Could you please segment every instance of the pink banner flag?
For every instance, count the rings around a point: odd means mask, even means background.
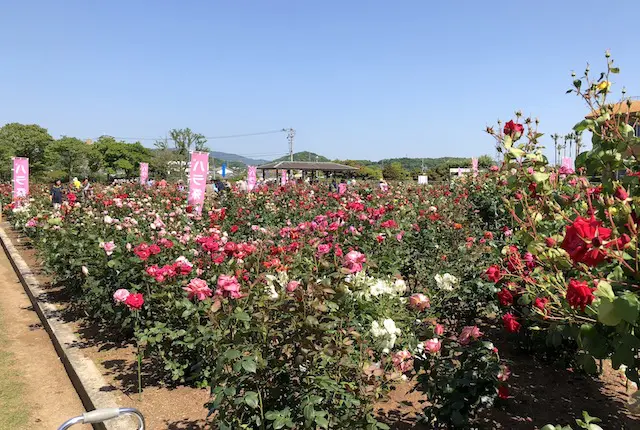
[[[257,181],[257,167],[255,166],[248,166],[247,181],[247,187],[249,191],[251,191],[255,188]]]
[[[200,215],[204,201],[209,167],[209,154],[204,152],[192,152],[189,173],[189,187],[188,204],[194,206],[196,210]]]
[[[148,170],[149,166],[148,163],[140,163],[140,184],[144,186],[147,182],[148,178]]]
[[[338,183],[338,188],[340,196],[346,192],[347,186],[345,183],[340,183],[339,185]]]
[[[281,176],[281,186],[285,186],[287,183],[288,182],[287,173],[285,170],[283,170]]]
[[[458,167],[457,176],[460,177],[462,176],[462,168]]]
[[[477,177],[478,173],[478,158],[472,158],[471,160],[472,166],[473,176],[476,177]]]
[[[18,200],[27,197],[29,193],[29,158],[13,157],[13,169],[12,173],[13,185],[13,199]]]

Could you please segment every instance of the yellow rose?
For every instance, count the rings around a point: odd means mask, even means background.
[[[608,91],[611,85],[612,84],[608,81],[602,81],[595,87],[599,90],[597,91]]]

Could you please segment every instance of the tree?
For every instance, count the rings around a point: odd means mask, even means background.
[[[170,138],[174,143],[174,147],[181,166],[186,166],[189,160],[190,153],[192,150],[204,152],[208,152],[209,150],[206,146],[207,139],[201,134],[192,132],[189,127],[185,129],[173,129],[169,131]],[[181,177],[185,180],[185,169],[181,167]],[[164,147],[168,147],[165,142]]]
[[[113,137],[107,136],[101,136],[94,145],[94,150],[98,152],[100,155],[102,165],[108,174],[113,176],[123,174],[127,177],[133,176],[136,168],[138,168],[140,162],[146,162],[150,160],[151,156],[149,149],[142,146],[139,142],[133,143],[128,143],[120,141],[116,141]]]
[[[494,159],[489,155],[483,155],[478,158],[478,167],[481,168],[489,168],[494,165],[496,164]]]
[[[399,162],[393,162],[385,165],[382,171],[383,176],[385,180],[398,180],[407,179],[408,173],[402,166]]]
[[[52,143],[53,139],[46,129],[34,124],[27,125],[16,123],[10,123],[0,128],[0,162],[2,162],[1,175],[7,178],[7,173],[11,171],[10,158],[15,156],[29,158],[30,174],[37,176],[45,171],[46,167],[45,149]]]
[[[64,136],[54,141],[46,148],[45,155],[50,164],[55,168],[63,171],[67,174],[69,179],[84,172],[87,164],[87,144],[79,139],[71,137]]]

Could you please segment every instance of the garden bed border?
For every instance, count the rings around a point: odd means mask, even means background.
[[[34,309],[48,334],[55,349],[86,411],[102,408],[110,408],[119,407],[115,395],[110,391],[115,390],[104,378],[95,363],[89,358],[84,355],[77,345],[78,337],[70,327],[59,316],[60,312],[56,305],[47,300],[46,295],[31,269],[18,252],[10,238],[5,231],[6,227],[11,228],[6,221],[0,225],[0,242]],[[97,430],[124,430],[131,429],[134,422],[130,417],[123,417],[92,425]]]

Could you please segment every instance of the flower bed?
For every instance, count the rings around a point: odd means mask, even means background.
[[[498,394],[500,366],[498,354],[473,323],[496,291],[491,283],[478,278],[478,268],[489,263],[496,242],[492,233],[482,231],[480,220],[467,207],[466,189],[399,187],[385,193],[361,185],[340,196],[323,187],[262,189],[250,194],[233,192],[209,203],[201,217],[184,204],[185,197],[173,188],[145,189],[133,186],[98,189],[93,200],[64,205],[59,213],[50,209],[43,195],[35,194],[29,206],[12,211],[12,223],[34,239],[45,263],[91,318],[137,342],[141,354],[161,361],[167,379],[212,388],[210,407],[218,426],[231,428],[240,424],[280,428],[292,425],[383,428],[374,418],[373,404],[398,383],[419,373],[421,390],[429,393],[433,405],[425,412],[425,420],[461,423],[478,408],[491,404]],[[451,394],[446,381],[457,383],[458,390]]]

